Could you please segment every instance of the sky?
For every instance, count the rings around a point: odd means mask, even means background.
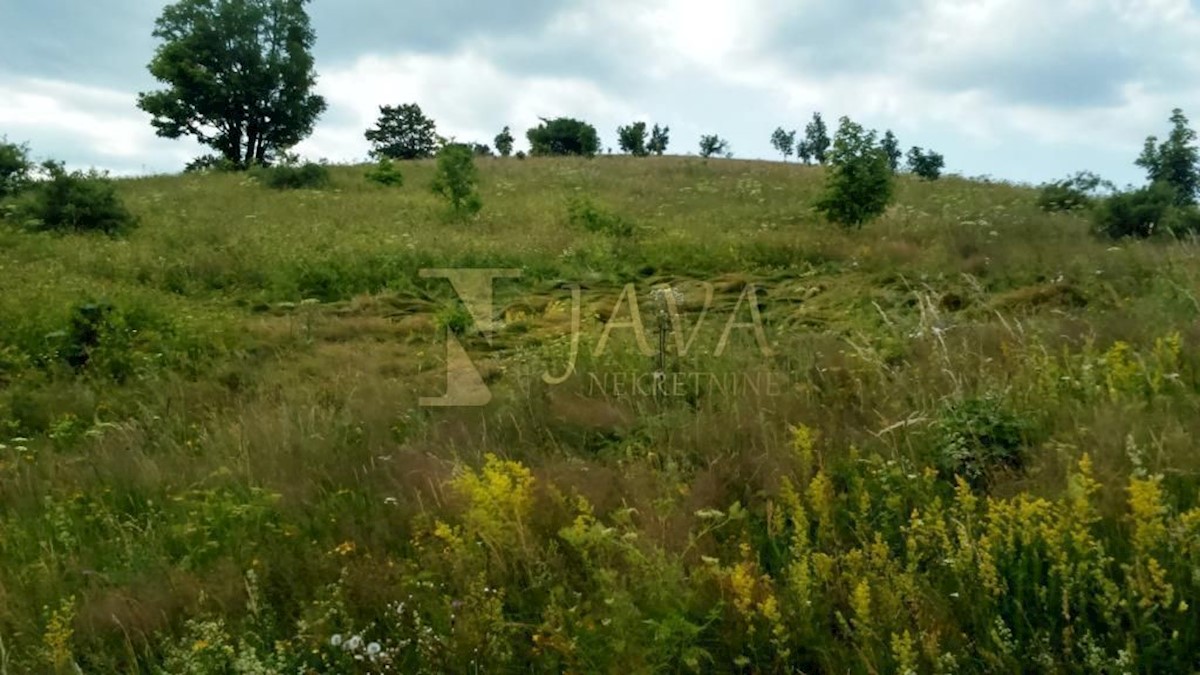
[[[447,138],[488,143],[507,124],[524,147],[524,131],[543,117],[572,116],[596,125],[603,148],[616,147],[616,127],[638,119],[671,127],[670,154],[696,154],[700,135],[714,133],[728,140],[738,159],[779,159],[769,142],[774,128],[799,129],[819,110],[833,129],[841,115],[878,130],[892,129],[905,148],[916,145],[943,153],[949,173],[1039,184],[1086,168],[1122,185],[1143,183],[1144,175],[1133,164],[1148,134],[1165,135],[1175,106],[1200,119],[1200,0],[504,0],[314,0],[308,6],[316,34],[317,89],[330,104],[311,137],[295,149],[304,157],[341,162],[365,160],[369,147],[363,136],[383,105],[417,102]],[[29,144],[36,158],[60,158],[73,168],[99,167],[119,175],[174,172],[204,150],[192,142],[160,139],[135,103],[137,93],[159,87],[145,68],[156,48],[152,25],[166,3],[160,0],[0,0],[0,136]]]

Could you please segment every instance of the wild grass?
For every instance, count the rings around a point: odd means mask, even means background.
[[[1200,416],[1200,262],[1194,241],[1114,242],[1093,237],[1082,214],[1041,212],[1034,189],[953,179],[899,182],[896,202],[881,219],[853,232],[823,222],[812,210],[824,179],[819,168],[724,159],[480,159],[480,214],[447,222],[429,161],[400,163],[405,185],[382,190],[357,167],[333,167],[328,188],[277,192],[235,173],[121,180],[118,191],[141,224],[123,237],[31,233],[10,225],[0,230],[0,672],[365,672],[1185,672],[1200,668],[1200,501]],[[448,282],[420,278],[421,268],[516,267],[523,277],[496,282],[497,335],[472,332]],[[485,408],[423,409],[417,401],[444,391],[446,326],[454,325],[495,397]],[[676,289],[688,338],[704,307],[707,282],[714,296],[689,352],[658,349],[657,287]],[[634,284],[653,354],[644,354],[629,330],[614,330],[604,353],[595,350],[626,284]],[[687,387],[667,395],[594,383],[656,374],[712,376],[725,385]],[[716,349],[748,286],[757,287],[770,356],[747,328],[734,329],[722,355]],[[571,356],[573,287],[579,287],[581,329],[575,378],[553,387],[541,375],[562,373]],[[603,204],[602,220],[637,228],[580,226],[578,204]],[[777,377],[777,390],[727,384],[748,373]]]

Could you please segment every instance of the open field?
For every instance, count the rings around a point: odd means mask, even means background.
[[[484,210],[474,222],[451,222],[428,187],[433,162],[402,163],[406,186],[389,190],[364,181],[362,167],[334,167],[331,190],[271,192],[243,175],[190,175],[121,181],[120,192],[142,223],[125,238],[0,231],[0,673],[531,672],[1192,672],[1200,668],[1200,359],[1200,251],[1194,241],[1113,242],[1093,237],[1084,214],[1042,214],[1031,189],[950,178],[931,183],[900,177],[895,206],[861,230],[840,230],[811,212],[823,178],[822,168],[732,160],[599,158],[480,161]],[[426,268],[514,268],[522,278],[496,282],[497,334],[478,335],[446,280],[420,278]],[[495,399],[485,407],[432,409],[418,403],[446,389],[446,327],[459,331]],[[655,288],[677,288],[687,335],[705,308],[705,281],[713,288],[711,308],[686,356],[673,347],[680,331],[658,332]],[[596,349],[626,283],[635,284],[653,355],[642,354],[630,330],[613,330],[606,350]],[[559,386],[544,383],[569,361],[573,286],[581,288],[582,332],[576,376]],[[750,322],[747,288],[756,288],[769,356],[745,327],[717,349],[729,318]],[[603,218],[633,225],[629,237],[589,230],[567,215],[585,197]],[[686,385],[659,397],[629,384],[660,369]]]

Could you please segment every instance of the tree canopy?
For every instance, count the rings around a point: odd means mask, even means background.
[[[380,114],[375,127],[367,130],[364,135],[367,140],[372,143],[371,155],[376,158],[403,159],[418,159],[432,157],[438,150],[439,142],[434,121],[426,116],[415,102],[398,106],[380,106]]]

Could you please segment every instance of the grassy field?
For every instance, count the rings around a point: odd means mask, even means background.
[[[762,162],[608,158],[480,161],[484,211],[472,222],[451,221],[429,188],[433,163],[404,163],[405,188],[382,188],[363,180],[364,167],[335,167],[330,190],[274,192],[241,175],[168,176],[122,181],[119,190],[142,224],[123,238],[0,230],[0,673],[940,672],[1196,672],[1200,661],[1200,352],[1200,262],[1195,241],[1114,242],[1093,237],[1085,214],[1042,214],[1030,189],[950,178],[930,183],[901,178],[894,207],[858,232],[826,224],[811,211],[824,179],[820,168]],[[496,281],[497,333],[478,334],[447,280],[421,278],[422,268],[519,268],[522,278]],[[495,398],[484,408],[420,407],[446,390],[446,330],[457,331]],[[608,350],[596,350],[626,284],[634,284],[651,349],[644,354],[631,330],[613,329]],[[582,324],[577,375],[552,387],[541,373],[561,374],[570,356],[573,288],[579,288]],[[615,385],[656,374],[711,383],[661,395]],[[754,288],[770,354],[742,326],[717,350],[728,321],[751,322],[748,289]],[[669,285],[678,293],[684,330],[672,329],[654,292]],[[712,307],[686,356],[674,346],[702,316],[709,287]]]

